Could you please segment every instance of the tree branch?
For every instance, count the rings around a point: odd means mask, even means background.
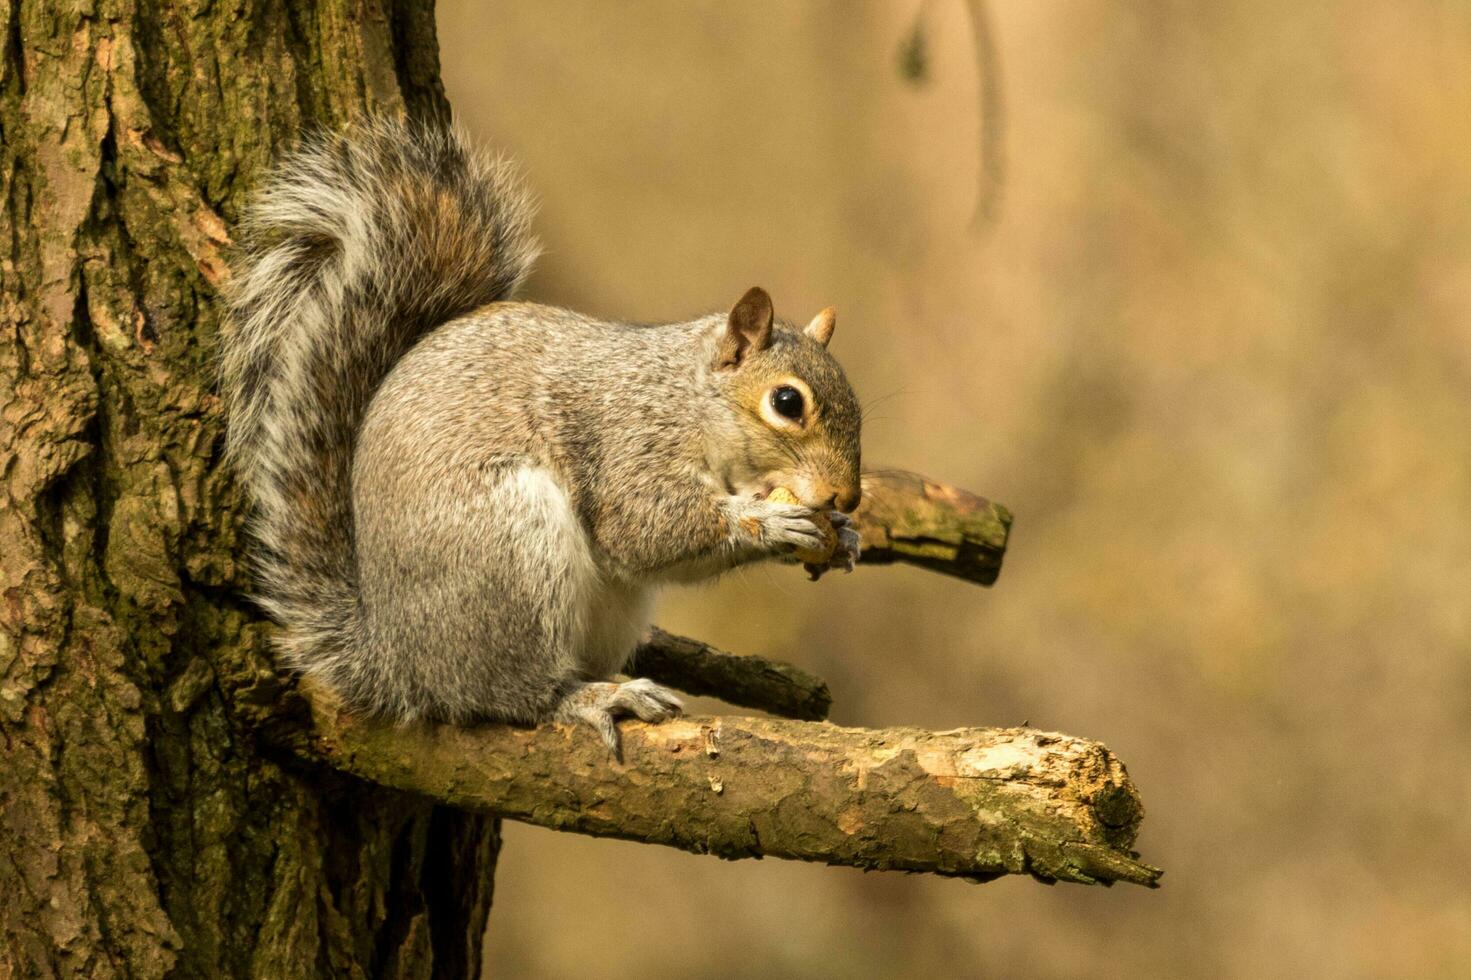
[[[854,519],[862,537],[861,564],[909,563],[988,586],[994,583],[1000,571],[1012,520],[1009,510],[968,491],[932,481],[912,472],[900,470],[867,471],[862,477],[863,499]]]
[[[393,725],[340,712],[329,695],[318,693],[313,701],[312,754],[363,778],[464,809],[487,812],[549,828],[656,843],[729,858],[771,856],[874,869],[893,869],[978,879],[1025,873],[1047,881],[1156,883],[1160,873],[1129,853],[1143,812],[1138,797],[1119,760],[1097,743],[1028,729],[963,729],[939,733],[907,729],[866,730],[795,721],[734,717],[684,718],[658,725],[623,723],[625,762],[615,763],[592,733],[559,725],[536,728]]]
[[[700,641],[670,634],[655,627],[635,651],[627,669],[631,673],[646,677],[693,695],[715,697],[734,705],[756,709],[789,718],[817,721],[826,719],[832,700],[827,684],[819,678],[795,666],[757,656],[739,656],[724,652]]]

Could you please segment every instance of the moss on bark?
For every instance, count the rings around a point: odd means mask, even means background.
[[[287,696],[270,669],[259,628],[242,600],[240,497],[219,461],[220,421],[210,362],[230,227],[256,175],[304,126],[335,126],[362,110],[444,114],[430,3],[411,0],[136,3],[125,0],[0,0],[0,461],[0,920],[0,976],[474,976],[498,841],[497,822],[271,756],[257,734]]]

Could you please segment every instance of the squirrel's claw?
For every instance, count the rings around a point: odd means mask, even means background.
[[[860,555],[861,547],[861,539],[859,533],[849,517],[839,512],[832,512],[827,515],[837,535],[837,545],[827,562],[821,565],[804,563],[803,567],[809,574],[811,581],[816,581],[828,571],[840,568],[849,574],[853,571]]]

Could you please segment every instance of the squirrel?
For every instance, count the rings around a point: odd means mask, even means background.
[[[271,171],[243,217],[221,339],[220,382],[226,417],[225,453],[251,500],[258,603],[281,626],[275,643],[282,666],[324,682],[351,709],[397,720],[588,724],[619,754],[618,718],[664,721],[683,709],[677,695],[645,678],[613,683],[647,629],[652,594],[664,583],[702,580],[747,563],[821,545],[820,518],[831,518],[840,540],[828,567],[853,568],[859,537],[847,517],[860,501],[860,408],[844,372],[827,349],[836,321],[830,308],[800,328],[775,318],[769,294],[753,287],[726,313],[660,326],[614,322],[513,299],[540,250],[529,229],[534,206],[513,165],[478,153],[456,128],[371,119],[342,132],[309,138]],[[777,486],[792,490],[796,504],[766,499]]]

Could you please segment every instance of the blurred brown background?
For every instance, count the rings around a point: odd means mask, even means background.
[[[992,591],[906,569],[870,569],[810,586],[794,568],[760,569],[665,599],[658,621],[729,648],[790,659],[830,679],[839,724],[1030,724],[1103,740],[1127,762],[1149,809],[1139,847],[1167,871],[1162,890],[1051,888],[1021,878],[981,886],[768,861],[729,864],[668,850],[508,826],[490,932],[494,977],[1471,976],[1471,455],[1471,4],[1458,3],[991,2],[1005,103],[1006,178],[998,222],[972,231],[979,162],[976,61],[964,2],[927,4],[928,81],[907,82],[896,58],[920,3],[440,1],[443,66],[453,103],[475,134],[520,158],[544,201],[540,225],[549,249],[529,295],[606,316],[667,320],[729,306],[749,284],[764,284],[791,320],[837,306],[836,352],[870,406],[866,458],[915,468],[1006,502],[1018,518],[1004,573]]]

